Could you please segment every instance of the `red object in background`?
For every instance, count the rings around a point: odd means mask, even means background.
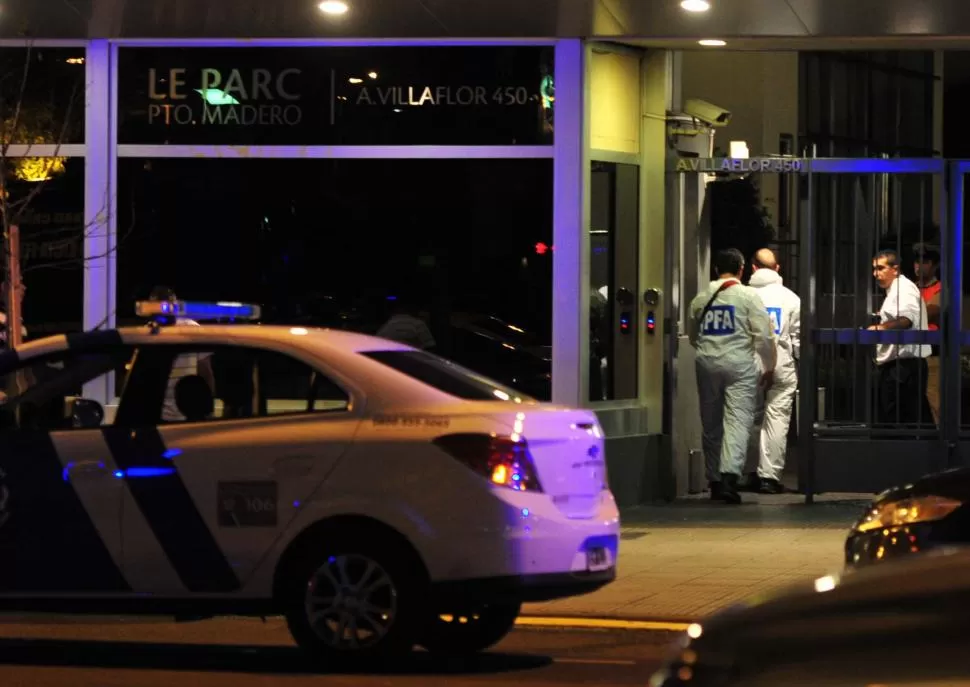
[[[541,255],[546,254],[549,249],[547,245],[541,242],[535,244],[535,248],[536,254]]]

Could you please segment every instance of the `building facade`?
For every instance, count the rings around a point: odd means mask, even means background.
[[[710,237],[696,234],[704,187],[669,173],[669,160],[682,154],[711,158],[733,140],[745,141],[753,157],[932,157],[939,154],[939,49],[963,18],[958,2],[939,2],[931,17],[886,0],[861,0],[848,8],[819,0],[790,3],[713,3],[709,17],[684,13],[677,2],[618,0],[488,1],[348,0],[346,14],[326,14],[311,0],[154,0],[150,2],[21,0],[5,3],[0,45],[6,73],[25,76],[1,86],[11,198],[32,198],[16,218],[23,232],[27,323],[32,335],[133,323],[135,302],[157,284],[171,285],[186,299],[259,300],[272,318],[373,331],[394,307],[413,307],[429,320],[440,352],[544,400],[596,408],[609,439],[610,478],[623,505],[683,495],[692,484],[696,402],[690,391],[690,356],[683,351],[683,305],[707,278]],[[793,202],[781,177],[759,186],[760,202],[778,229],[777,244],[795,273],[799,238],[786,229]],[[723,131],[684,106],[695,97],[732,115]],[[928,207],[939,207],[941,189],[933,183],[919,187]],[[697,45],[704,37],[724,40],[728,52]],[[110,404],[114,388],[85,391]],[[867,53],[850,52],[859,36],[868,36]]]

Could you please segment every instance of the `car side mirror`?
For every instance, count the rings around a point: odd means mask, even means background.
[[[92,399],[79,398],[75,398],[71,400],[70,409],[70,413],[71,425],[76,428],[95,428],[100,427],[103,423],[105,414],[104,409],[100,403]]]

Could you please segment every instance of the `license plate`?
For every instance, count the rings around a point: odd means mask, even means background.
[[[612,563],[610,553],[608,549],[604,547],[598,547],[587,550],[587,569],[592,572],[602,571],[610,568]]]

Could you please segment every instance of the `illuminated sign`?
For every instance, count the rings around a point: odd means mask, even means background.
[[[148,70],[148,96],[151,101],[147,109],[148,124],[157,123],[187,125],[247,125],[297,126],[303,119],[302,108],[293,101],[299,101],[301,96],[293,91],[289,80],[302,74],[300,69],[290,68],[274,72],[270,69],[258,68],[248,70],[232,69],[226,72],[210,67],[204,67],[197,73],[198,84],[187,84],[186,67],[169,68],[160,75],[154,67]]]
[[[803,173],[808,171],[808,161],[795,158],[679,158],[676,162],[674,171],[684,173]]]
[[[120,48],[118,71],[118,141],[124,144],[208,145],[548,145],[552,143],[555,105],[554,50],[549,46],[445,46],[373,47],[256,47],[152,49]]]
[[[357,105],[425,106],[485,106],[491,104],[506,106],[527,105],[530,100],[538,100],[538,96],[531,95],[525,86],[510,87],[498,87],[493,90],[485,86],[462,85],[457,87],[445,86],[415,86],[361,87],[355,99]]]

